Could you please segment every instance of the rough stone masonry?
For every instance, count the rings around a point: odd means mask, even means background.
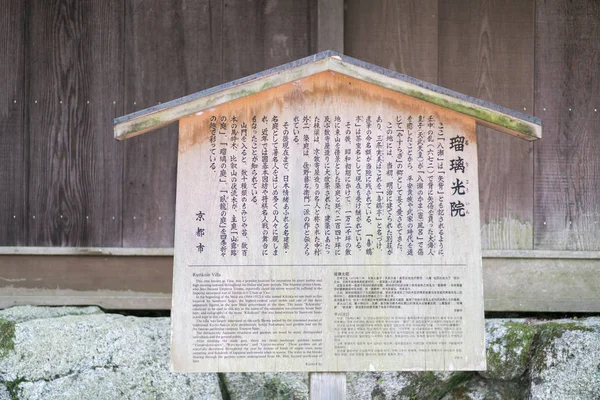
[[[136,317],[105,313],[97,307],[15,307],[0,311],[0,399],[173,399],[235,400],[242,399],[308,399],[307,373],[267,373],[185,374],[169,372],[169,318]],[[544,321],[529,319],[487,319],[486,324],[486,339],[488,370],[484,372],[409,372],[347,373],[347,398],[380,400],[403,399],[479,399],[580,399],[600,399],[600,318],[590,318]]]

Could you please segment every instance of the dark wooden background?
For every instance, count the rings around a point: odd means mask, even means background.
[[[317,32],[316,0],[0,0],[0,246],[157,247],[173,246],[177,129],[176,125],[123,142],[113,140],[113,118],[315,53]],[[542,118],[544,139],[531,143],[480,127],[481,234],[486,249],[600,250],[600,2],[596,0],[397,0],[346,0],[344,23],[345,54]]]

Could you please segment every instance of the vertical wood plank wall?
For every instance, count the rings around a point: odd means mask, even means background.
[[[566,0],[494,0],[428,1],[406,0],[347,0],[345,26],[345,46],[347,54],[404,73],[429,80],[445,87],[540,117],[543,125],[543,140],[530,143],[478,126],[480,146],[479,165],[482,243],[485,250],[600,250],[600,117],[600,4],[593,0],[570,2]]]
[[[204,0],[196,2],[185,2],[178,0],[126,1],[124,16],[126,29],[125,42],[124,74],[126,78],[124,100],[126,113],[150,107],[220,83],[221,79],[221,59],[222,5],[220,1]],[[172,246],[174,228],[176,168],[177,162],[177,124],[158,130],[155,135],[144,135],[124,143],[123,212],[123,247],[143,247]]]
[[[54,1],[32,2],[26,6],[28,16],[26,20],[28,40],[26,44],[27,94],[24,100],[27,106],[29,151],[28,170],[28,245],[59,246],[84,246],[88,243],[105,243],[120,246],[121,227],[119,223],[121,206],[122,147],[115,145],[105,133],[110,127],[110,118],[124,110],[119,104],[111,105],[110,98],[123,91],[120,64],[124,54],[118,40],[122,35],[120,19],[122,8],[120,2],[115,0],[95,0],[86,2]]]
[[[596,250],[600,248],[600,39],[600,2],[596,0],[565,1],[547,0],[536,4],[535,115],[543,119],[545,139],[535,144],[534,208],[535,214],[534,245],[540,249]]]
[[[367,0],[347,0],[344,28],[345,44],[345,53],[350,56],[436,84],[438,83],[438,26],[439,22],[438,9],[438,0],[407,1]]]
[[[0,2],[0,245],[9,246],[24,246],[28,243],[27,226],[27,192],[28,170],[25,166],[28,162],[28,136],[26,130],[25,77],[26,71],[24,62],[25,56],[25,26],[24,22],[25,6],[21,1]]]
[[[317,52],[317,0],[267,2],[258,0],[151,0],[31,1],[7,0],[0,2],[0,246],[167,247],[173,244],[177,129],[175,125],[120,143],[112,139],[112,118],[231,80]],[[594,0],[519,0],[459,1],[439,0],[346,0],[343,44],[348,55],[543,118],[544,138],[533,144],[479,127],[480,139],[480,188],[483,244],[486,249],[543,250],[600,250],[600,40],[600,4]]]
[[[512,1],[490,1],[470,0],[457,3],[450,0],[442,0],[440,4],[440,54],[439,81],[440,85],[529,114],[533,114],[534,60],[534,0]],[[479,142],[478,146],[481,218],[482,247],[488,249],[533,249],[533,144],[480,126],[477,131]]]
[[[0,246],[155,247],[173,246],[177,144],[177,124],[123,143],[113,139],[113,118],[211,87],[277,65],[310,55],[314,52],[316,0],[271,2],[256,0],[202,0],[191,2],[180,0],[92,0],[83,2],[64,0],[38,1],[2,0],[0,9]]]

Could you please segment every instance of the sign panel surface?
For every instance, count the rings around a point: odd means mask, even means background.
[[[244,97],[180,120],[172,328],[172,367],[177,372],[418,370],[485,370],[485,358],[475,123],[473,119],[348,76],[328,71]]]

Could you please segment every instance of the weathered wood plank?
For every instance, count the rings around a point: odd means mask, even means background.
[[[16,305],[30,304],[43,305],[77,305],[96,304],[107,308],[122,309],[170,309],[170,298],[173,260],[172,256],[136,256],[128,253],[118,256],[74,255],[18,255],[6,253],[0,256],[0,308]],[[485,251],[483,259],[485,311],[544,312],[600,312],[600,257],[598,252],[524,251]],[[115,250],[104,249],[103,253],[120,254]]]
[[[599,259],[523,259],[484,258],[484,301],[486,311],[550,312],[600,312],[600,263]]]
[[[206,0],[196,2],[151,0],[126,1],[125,68],[126,83],[125,94],[125,106],[128,112],[154,105],[221,83],[221,31],[222,5],[220,1]],[[174,225],[177,143],[177,127],[173,126],[121,145],[125,148],[123,219],[123,245],[127,247],[136,246],[172,246]]]
[[[564,260],[573,259],[600,259],[600,251],[572,251],[538,250],[486,250],[482,252],[484,258],[494,258],[517,259],[566,259]]]
[[[313,1],[270,1],[250,0],[245,2],[229,0],[225,0],[223,15],[223,67],[221,81],[225,82],[258,72],[308,55],[313,52],[315,38],[312,37],[312,26],[317,21],[311,21]]]
[[[172,247],[163,248],[153,247],[137,248],[125,247],[37,247],[31,246],[19,247],[21,246],[14,247],[0,247],[0,255],[25,255],[54,256],[58,255],[65,256],[172,256],[174,252]]]
[[[46,306],[79,306],[96,305],[105,309],[112,310],[169,310],[171,303],[171,296],[166,294],[163,295],[155,293],[112,291],[105,291],[101,290],[88,292],[83,292],[59,289],[51,290],[13,290],[9,288],[0,288],[0,309],[15,306],[25,305]]]
[[[438,83],[438,0],[379,0],[375,1],[363,0],[348,0],[346,6],[344,37],[346,54],[359,59],[433,83]]]
[[[459,3],[445,0],[440,2],[439,83],[443,86],[526,113],[533,113],[534,32],[534,0],[514,2],[499,0],[484,2],[473,0]],[[482,245],[484,249],[533,249],[533,145],[506,135],[501,135],[488,128],[478,126],[479,152]]]
[[[120,64],[123,55],[120,43],[122,23],[122,4],[120,0],[79,2],[57,0],[45,2],[33,2],[28,5],[28,38],[27,51],[29,88],[27,101],[29,109],[28,132],[30,142],[29,205],[28,225],[30,245],[83,246],[100,245],[121,246],[121,229],[120,225],[122,152],[110,137],[111,121],[115,114],[123,112],[118,103],[112,103],[122,90]]]
[[[309,400],[346,400],[346,372],[313,372],[309,374]]]
[[[29,255],[0,255],[0,307],[28,304],[43,305],[76,305],[93,304],[108,308],[132,309],[170,309],[170,301],[172,270],[172,257],[100,256],[51,256]]]
[[[344,0],[318,0],[317,9],[317,51],[332,50],[344,54]]]
[[[574,2],[563,0],[537,2],[536,15],[535,111],[537,116],[543,118],[547,137],[535,147],[535,193],[534,210],[535,228],[534,245],[536,249],[575,250],[599,250],[600,246],[600,189],[598,177],[600,173],[600,131],[600,2],[592,0]]]
[[[24,56],[25,28],[25,3],[17,1],[5,1],[0,3],[0,186],[0,245],[25,245],[27,241],[26,218],[27,179],[29,166],[27,151],[27,138],[25,134],[25,115],[26,111],[25,96],[25,60]]]
[[[171,293],[171,271],[172,257],[152,256],[95,256],[77,255],[73,256],[63,255],[50,256],[32,255],[1,255],[1,286],[12,286],[25,289],[36,289],[51,290],[59,288],[80,291],[94,291],[98,290],[143,292],[152,293]]]

